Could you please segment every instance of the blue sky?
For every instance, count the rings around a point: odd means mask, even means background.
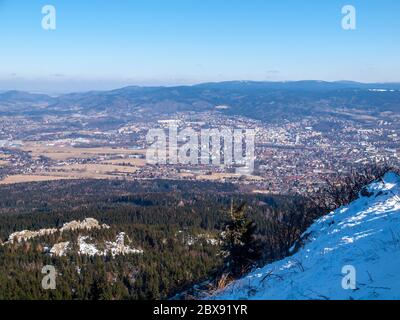
[[[0,90],[17,89],[54,92],[112,88],[130,84],[147,85],[164,85],[187,84],[209,81],[240,80],[262,80],[267,81],[308,79],[329,80],[353,80],[367,82],[400,82],[400,0],[230,0],[86,0],[82,1],[66,0],[0,0]],[[341,28],[341,8],[349,3],[357,9],[357,30],[347,32]],[[47,32],[41,28],[42,7],[48,4],[54,5],[57,11],[57,30]]]

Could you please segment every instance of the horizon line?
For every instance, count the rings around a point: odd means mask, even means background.
[[[108,89],[97,89],[75,90],[62,92],[40,90],[20,89],[17,88],[13,89],[0,89],[0,94],[12,92],[21,92],[33,94],[56,95],[60,96],[63,95],[78,93],[101,92],[105,92],[119,90],[129,88],[167,88],[194,87],[204,85],[236,83],[258,83],[273,84],[296,83],[302,83],[307,82],[331,84],[346,84],[369,85],[400,85],[400,81],[376,82],[365,82],[353,80],[331,80],[333,81],[326,80],[305,79],[301,80],[281,80],[277,81],[269,80],[232,80],[212,81],[194,82],[194,83],[163,85],[154,85],[132,84],[116,86],[112,86]]]

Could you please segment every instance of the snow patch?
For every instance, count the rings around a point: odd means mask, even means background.
[[[61,243],[56,244],[50,249],[50,253],[52,256],[61,257],[66,255],[70,248],[70,242],[63,242]]]
[[[111,242],[107,241],[105,244],[105,250],[99,250],[95,244],[91,244],[86,241],[93,240],[87,236],[80,236],[78,239],[78,243],[79,249],[78,253],[81,255],[96,256],[105,256],[110,255],[113,257],[120,255],[136,254],[140,254],[144,253],[143,250],[136,249],[129,246],[125,245],[125,237],[127,237],[123,231],[117,235],[115,242]]]
[[[208,298],[217,300],[222,299],[234,300],[241,299],[291,300],[318,299],[331,299],[336,300],[359,299],[371,300],[380,299],[400,299],[400,196],[400,177],[393,173],[389,173],[381,180],[373,183],[367,188],[373,195],[369,197],[361,197],[345,207],[339,209],[318,220],[309,228],[305,234],[310,234],[309,240],[302,249],[291,257],[276,262],[254,271],[247,276],[233,283],[221,291]],[[342,287],[342,282],[345,274],[341,274],[344,266],[353,266],[356,270],[356,290],[347,290]]]

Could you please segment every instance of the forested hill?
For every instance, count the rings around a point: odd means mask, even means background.
[[[259,234],[266,246],[272,247],[268,259],[275,259],[275,254],[280,255],[279,250],[272,250],[275,243],[271,240],[276,228],[271,218],[280,213],[279,209],[290,198],[277,196],[240,195],[234,186],[227,184],[182,182],[178,181],[144,181],[138,182],[92,180],[88,181],[57,181],[0,186],[0,299],[154,299],[167,298],[206,279],[213,278],[221,266],[219,235],[228,218],[227,212],[232,199],[249,203],[249,213],[259,226]],[[58,273],[56,290],[45,291],[41,288],[42,268],[47,265],[53,265]]]
[[[66,115],[79,113],[86,114],[93,112],[105,112],[115,116],[131,113],[140,118],[147,118],[187,111],[215,111],[216,107],[223,105],[224,109],[216,109],[227,115],[237,115],[267,121],[279,121],[309,115],[328,115],[332,114],[339,116],[343,110],[362,110],[371,114],[383,112],[399,112],[398,102],[400,98],[400,84],[393,83],[381,84],[383,83],[367,84],[346,81],[338,82],[309,81],[277,82],[231,81],[233,82],[208,83],[191,86],[167,87],[140,87],[134,86],[108,91],[96,91],[66,94],[55,97],[16,91],[0,93],[0,114],[7,115],[30,115],[37,116],[62,114]]]

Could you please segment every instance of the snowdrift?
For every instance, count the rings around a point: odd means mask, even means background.
[[[291,300],[330,299],[339,300],[358,299],[375,300],[400,299],[400,177],[394,173],[387,173],[383,179],[367,186],[368,192],[349,205],[341,208],[316,221],[306,232],[307,240],[304,246],[296,254],[281,261],[276,262],[254,271],[247,276],[233,283],[222,291],[216,293],[210,299],[226,299],[235,300],[239,299],[260,300]]]

